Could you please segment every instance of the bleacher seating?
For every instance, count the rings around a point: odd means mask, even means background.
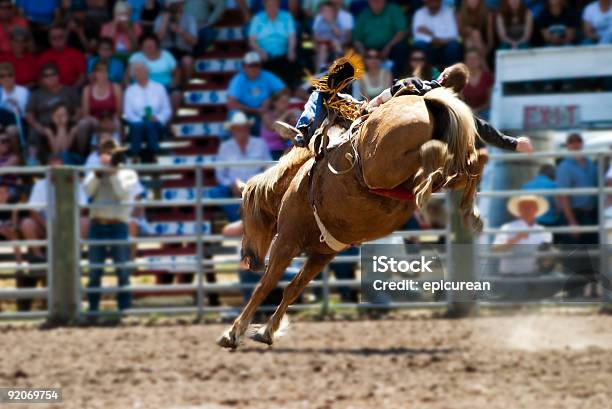
[[[205,165],[213,162],[224,130],[223,124],[227,116],[227,96],[226,92],[230,79],[241,67],[241,58],[247,48],[239,18],[235,18],[238,10],[228,9],[219,23],[218,35],[212,50],[195,61],[195,75],[182,97],[182,106],[171,126],[173,139],[165,144],[177,146],[162,152],[156,162],[161,165],[184,165],[188,166]],[[147,217],[149,221],[149,234],[155,236],[171,236],[192,235],[196,234],[195,207],[172,206],[173,201],[193,200],[196,196],[195,177],[193,170],[187,169],[183,171],[164,172],[159,193],[159,199],[169,202],[169,208],[156,209],[152,208],[147,210]],[[154,246],[139,245],[138,261],[146,266],[138,274],[158,276],[170,273],[194,272],[196,246],[192,243],[183,245],[169,244]],[[218,233],[223,221],[214,207],[204,207],[204,213],[206,221],[202,227],[203,234]],[[215,184],[214,169],[205,167],[203,174],[203,194]],[[235,249],[224,248],[219,244],[210,243],[206,247],[206,257],[221,253],[234,253]]]

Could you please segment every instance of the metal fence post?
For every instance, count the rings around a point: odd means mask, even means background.
[[[322,274],[323,282],[322,295],[323,299],[322,310],[322,315],[327,315],[329,311],[329,298],[330,292],[329,283],[330,269],[328,263],[323,270]]]
[[[50,233],[51,273],[50,279],[52,295],[52,302],[50,306],[49,323],[53,325],[63,325],[73,322],[77,316],[79,301],[77,283],[78,268],[75,268],[77,260],[76,247],[75,243],[78,239],[76,232],[74,213],[78,211],[78,205],[75,192],[79,182],[72,168],[62,166],[51,168],[50,172],[49,187],[52,192],[52,204],[50,222],[47,227]]]
[[[602,291],[604,308],[608,309],[612,309],[612,277],[608,269],[608,237],[605,214],[606,196],[604,192],[605,186],[605,173],[604,162],[605,156],[601,154],[597,156],[598,174],[598,209],[599,237],[599,262],[600,276]]]
[[[202,189],[203,182],[202,177],[202,166],[198,165],[196,169],[196,232],[197,236],[196,240],[196,263],[197,285],[197,317],[199,321],[203,315],[203,307],[204,291],[203,287],[204,283],[203,261],[204,255],[202,231],[203,227]]]
[[[451,205],[449,211],[450,215],[449,222],[451,225],[451,233],[448,259],[449,267],[449,281],[455,281],[472,282],[475,278],[475,257],[474,236],[471,230],[463,224],[461,212],[459,208],[463,190],[450,192],[450,201]],[[463,317],[469,315],[476,304],[472,294],[466,291],[458,292],[450,291],[447,296],[448,304],[446,315],[450,317]]]

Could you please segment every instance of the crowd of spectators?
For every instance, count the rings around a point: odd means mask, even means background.
[[[109,139],[126,146],[130,162],[155,162],[160,150],[160,141],[171,134],[169,125],[181,104],[182,94],[194,76],[194,61],[201,57],[227,58],[212,45],[219,33],[215,26],[228,7],[228,0],[0,0],[0,166],[60,164],[100,165],[100,146]],[[518,0],[413,0],[406,2],[387,0],[234,0],[241,15],[232,14],[242,28],[249,49],[242,57],[242,69],[229,81],[225,139],[218,152],[218,160],[278,158],[289,146],[271,127],[276,120],[294,123],[308,94],[308,74],[316,75],[350,47],[362,55],[366,69],[364,77],[353,85],[354,97],[372,97],[391,84],[393,78],[415,74],[426,80],[435,79],[444,67],[463,60],[470,70],[470,81],[462,96],[480,117],[488,117],[493,81],[494,54],[496,50],[579,44],[612,43],[612,1]],[[32,211],[31,216],[18,220],[8,214],[3,215],[0,234],[7,239],[45,237],[45,213]],[[25,197],[47,197],[42,188],[13,175],[1,175],[0,203],[16,202]],[[237,180],[246,180],[251,174],[242,169],[220,169],[217,174],[218,186],[210,191],[213,197],[237,197]],[[584,224],[589,211],[581,208],[574,197],[554,204],[570,224]],[[582,164],[560,164],[561,173],[579,174]],[[45,257],[41,249],[31,248],[28,257],[35,262]],[[236,207],[225,206],[229,221],[237,218]],[[558,186],[570,180],[556,177]],[[81,226],[85,236],[88,225]],[[579,177],[580,184],[588,179]]]

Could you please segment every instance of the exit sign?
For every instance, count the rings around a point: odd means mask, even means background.
[[[560,129],[577,127],[580,123],[580,110],[578,105],[529,105],[524,107],[523,114],[523,124],[525,129]]]

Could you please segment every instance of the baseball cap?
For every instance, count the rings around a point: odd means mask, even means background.
[[[246,54],[243,59],[243,63],[248,65],[249,64],[257,64],[261,63],[261,58],[257,52],[253,51],[251,51]]]

